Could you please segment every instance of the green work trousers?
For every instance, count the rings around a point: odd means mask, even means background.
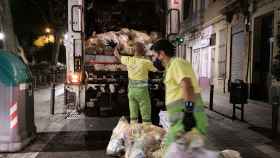
[[[183,109],[184,111],[184,102],[183,100],[179,100],[167,105],[167,110],[170,123],[170,126],[164,140],[164,147],[166,148],[172,143],[175,141],[176,141],[176,137],[181,134],[185,133],[183,121],[184,114]],[[208,124],[207,117],[204,111],[204,104],[202,99],[200,95],[198,96],[195,102],[194,115],[196,123],[196,127],[195,128],[202,134],[206,134]]]
[[[145,87],[129,87],[128,90],[129,107],[130,113],[130,120],[132,121],[136,121],[138,120],[139,110],[142,117],[142,122],[151,122],[151,105],[149,93],[148,86],[143,86]]]

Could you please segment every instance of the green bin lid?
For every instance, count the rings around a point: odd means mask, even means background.
[[[31,82],[32,81],[31,76],[31,74],[28,67],[23,62],[18,55],[15,54],[10,52],[0,50],[0,83],[4,84],[5,85],[9,85],[13,86],[17,85],[21,83]]]

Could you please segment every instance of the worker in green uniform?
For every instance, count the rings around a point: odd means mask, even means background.
[[[166,102],[166,106],[170,123],[169,129],[164,141],[164,146],[167,147],[173,142],[175,141],[177,137],[189,131],[195,130],[202,134],[206,134],[207,130],[207,119],[206,115],[204,111],[204,104],[200,94],[201,91],[196,77],[194,72],[190,63],[182,59],[175,57],[175,48],[172,43],[167,40],[160,40],[152,46],[152,50],[154,50],[153,56],[153,60],[160,61],[165,68],[165,76],[164,81],[166,92],[165,100]]]
[[[130,114],[131,125],[132,124],[138,123],[138,120],[139,110],[142,117],[142,120],[143,124],[151,124],[151,104],[148,87],[148,75],[149,71],[156,71],[156,69],[153,65],[152,61],[148,59],[145,58],[145,53],[146,51],[144,43],[138,42],[136,42],[135,47],[135,52],[133,57],[127,56],[120,56],[119,52],[115,49],[114,53],[116,57],[120,60],[121,63],[127,66],[128,76],[129,80],[128,91],[129,106]]]

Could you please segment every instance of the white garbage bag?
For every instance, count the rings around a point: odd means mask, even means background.
[[[160,119],[160,120],[159,124],[166,130],[168,130],[169,126],[170,128],[170,123],[168,118],[168,114],[167,111],[160,111],[159,115]]]
[[[106,150],[106,154],[110,156],[121,156],[125,151],[124,140],[119,138],[111,138],[111,139],[108,145]]]
[[[132,143],[131,142],[128,146],[127,144],[126,154],[125,158],[151,158],[153,153],[154,152],[160,149],[160,145],[163,139],[165,134],[165,130],[156,126],[152,125],[145,125],[141,124],[140,126],[141,126],[138,136],[133,138]]]
[[[239,152],[234,150],[223,150],[220,154],[222,158],[241,158],[241,156]]]
[[[117,125],[114,129],[108,145],[106,150],[106,154],[112,156],[121,156],[125,151],[125,142],[128,136],[127,137],[129,129],[129,124],[127,120],[123,117],[121,117]]]
[[[185,144],[180,144],[176,142],[171,144],[164,156],[164,158],[217,158],[219,157],[219,153],[217,152],[208,150],[202,147],[198,148],[186,148]]]

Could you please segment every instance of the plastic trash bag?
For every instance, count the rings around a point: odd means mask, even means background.
[[[168,118],[168,114],[167,111],[160,111],[159,115],[160,119],[160,120],[159,124],[166,130],[168,130],[169,126],[170,128],[170,123]]]
[[[128,146],[126,149],[125,158],[146,158],[146,155],[144,151],[144,147],[141,141],[136,141],[134,142],[133,142],[129,145]]]
[[[128,132],[130,127],[128,122],[123,116],[119,121],[117,125],[114,129],[108,145],[106,149],[106,154],[112,156],[121,156],[125,151],[125,142],[128,137],[129,133]]]
[[[139,130],[136,138],[135,136],[128,146],[127,147],[126,150],[126,154],[125,158],[152,158],[153,152],[154,152],[160,149],[160,146],[165,134],[165,130],[156,126],[152,125],[150,125],[140,124],[141,128],[137,128],[141,130],[140,131]]]
[[[234,150],[223,150],[220,154],[220,158],[241,158],[241,157],[240,153]]]
[[[111,139],[108,145],[106,150],[106,154],[112,156],[120,156],[125,152],[125,148],[123,139],[115,138],[111,138]]]
[[[171,144],[164,156],[164,158],[219,158],[219,152],[211,151],[206,149],[202,147],[196,148],[186,148],[185,144],[180,144],[177,142]]]

